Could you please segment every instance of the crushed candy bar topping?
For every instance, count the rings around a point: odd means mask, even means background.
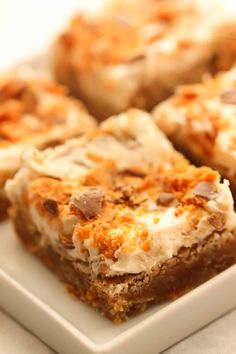
[[[74,248],[74,245],[72,239],[72,235],[64,234],[59,234],[59,239],[63,246],[67,248]]]
[[[166,206],[170,204],[175,200],[176,200],[176,198],[174,194],[172,193],[162,193],[158,196],[157,200],[157,204],[159,205]]]
[[[103,188],[99,187],[86,187],[81,191],[75,192],[72,196],[70,202],[70,206],[72,211],[77,211],[77,210],[82,213],[86,220],[87,219],[88,219],[96,217],[101,210],[102,209],[102,205],[104,198],[104,193]]]
[[[45,201],[44,199],[43,206],[44,208],[47,212],[53,216],[57,216],[58,214],[58,205],[56,201],[52,199],[46,199]]]
[[[68,209],[68,215],[74,215],[76,219],[71,226],[75,231],[76,238],[82,243],[89,238],[93,243],[93,247],[97,248],[99,253],[107,258],[116,259],[116,251],[121,247],[126,252],[130,252],[138,242],[141,248],[147,253],[151,246],[148,236],[147,226],[141,219],[150,212],[150,203],[157,206],[152,212],[154,225],[158,225],[164,213],[170,208],[174,208],[176,218],[180,217],[185,212],[200,216],[208,201],[218,196],[213,185],[219,178],[218,173],[206,167],[196,168],[190,164],[179,154],[172,167],[167,169],[161,166],[156,169],[151,169],[149,174],[140,176],[132,175],[128,172],[120,172],[113,169],[113,184],[111,185],[105,174],[107,168],[106,164],[100,164],[99,177],[102,186],[84,185],[79,181],[70,184],[51,178],[51,198],[58,198],[57,202],[60,207],[60,213]],[[45,193],[48,189],[48,179],[42,178],[35,181],[33,185],[38,198],[44,198]],[[59,238],[64,248],[73,248],[73,240],[61,229]],[[56,213],[54,209],[56,202],[46,201],[46,210],[52,214]],[[97,175],[97,169],[89,171],[89,181],[85,178],[86,183],[94,181],[93,174]],[[213,218],[210,223],[220,228],[218,218]],[[193,190],[196,192],[193,197]]]
[[[165,102],[155,108],[154,118],[158,126],[175,142],[179,145],[182,144],[181,140],[186,140],[185,144],[191,155],[196,157],[197,161],[206,164],[210,163],[217,168],[221,166],[230,170],[230,174],[235,175],[235,169],[233,161],[235,155],[236,143],[236,126],[234,118],[236,114],[236,68],[232,68],[231,70],[217,74],[215,77],[208,77],[199,84],[185,85],[177,89],[175,94]]]
[[[200,181],[193,190],[193,194],[196,196],[202,197],[207,199],[212,200],[216,199],[219,195],[215,190],[215,188],[214,184],[209,182],[204,181]]]
[[[234,90],[228,90],[222,93],[220,96],[221,101],[225,104],[234,105],[236,105],[236,89]]]
[[[88,124],[88,127],[92,126],[87,115],[87,120],[85,121],[86,110],[83,105],[68,97],[66,89],[62,86],[51,81],[37,77],[28,77],[24,78],[22,74],[15,73],[15,75],[0,78],[0,147],[4,148],[14,143],[20,143],[28,140],[35,136],[46,135],[48,132],[64,125],[72,125],[75,118],[77,122],[76,114],[81,113],[81,132]]]
[[[210,215],[208,220],[211,225],[218,231],[222,231],[224,228],[226,224],[226,219],[225,215],[219,212],[217,212]]]
[[[176,28],[182,33],[182,22],[188,20],[188,26],[192,21],[192,26],[198,24],[201,15],[198,8],[189,2],[189,4],[179,2],[174,0],[158,1],[149,0],[147,1],[137,1],[134,6],[130,6],[128,1],[121,5],[114,4],[100,15],[93,17],[79,15],[75,16],[66,30],[58,39],[58,43],[62,51],[63,55],[70,55],[75,58],[70,64],[75,66],[80,70],[85,70],[106,64],[118,64],[122,62],[135,64],[145,59],[146,55],[145,51],[147,47],[162,41],[166,36],[168,42],[170,35],[176,32]],[[191,41],[183,34],[179,36],[179,47],[187,47],[191,46]]]

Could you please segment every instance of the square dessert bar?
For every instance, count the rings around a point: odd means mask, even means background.
[[[57,40],[54,47],[54,70],[56,78],[70,88],[72,93],[81,98],[97,118],[102,119],[123,111],[130,107],[136,107],[151,110],[156,104],[169,96],[177,85],[199,81],[205,72],[214,72],[231,67],[236,57],[236,15],[223,1],[215,0],[206,1],[200,0],[135,0],[125,1],[111,1],[112,5],[99,13],[92,15],[79,15],[74,18]]]
[[[72,137],[83,132],[89,128],[95,125],[93,118],[87,112],[83,105],[78,101],[67,96],[65,88],[45,79],[34,76],[27,71],[19,71],[16,73],[7,74],[0,78],[0,219],[6,217],[8,202],[5,195],[4,186],[7,179],[13,176],[21,164],[21,155],[29,147],[34,146],[41,148],[56,144],[64,141],[67,137]]]
[[[156,126],[148,114],[137,110],[131,110],[104,122],[100,128],[92,130],[79,138],[67,141],[64,145],[42,151],[31,149],[25,155],[25,164],[12,180],[8,181],[6,186],[7,194],[12,203],[11,216],[20,239],[28,250],[37,256],[69,286],[70,291],[84,301],[98,309],[115,322],[126,320],[129,316],[144,310],[149,303],[169,300],[178,297],[236,262],[236,218],[233,207],[233,202],[227,181],[221,182],[219,174],[207,167],[198,168],[190,164],[182,155],[175,151],[170,143]]]
[[[172,97],[156,107],[153,113],[155,121],[159,127],[167,135],[177,148],[188,156],[194,163],[207,165],[218,170],[223,177],[227,178],[230,182],[230,186],[235,198],[236,196],[236,67],[227,72],[219,74],[213,78],[207,77],[202,83],[180,87]]]

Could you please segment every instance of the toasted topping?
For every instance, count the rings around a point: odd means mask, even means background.
[[[135,192],[136,194],[135,188],[131,185],[124,185],[122,186],[117,188],[119,194],[118,198],[115,198],[115,203],[120,204],[127,204],[132,205],[133,203],[132,199],[133,199]]]
[[[217,212],[210,215],[208,220],[211,225],[218,231],[222,231],[224,229],[226,222],[226,216],[223,214],[219,212]]]
[[[157,200],[157,204],[159,205],[166,206],[173,202],[176,198],[174,194],[170,193],[162,193],[158,196]]]
[[[155,108],[154,114],[154,118],[157,124],[170,138],[176,145],[187,151],[189,156],[200,164],[208,164],[213,167],[219,169],[223,176],[234,176],[236,172],[235,156],[236,142],[235,116],[236,108],[236,67],[227,72],[217,74],[214,78],[205,78],[202,83],[191,85],[187,85],[180,87],[172,97]],[[189,99],[192,95],[196,98]]]
[[[146,48],[160,42],[160,52],[162,48],[162,43],[167,37],[167,44],[169,39],[173,37],[181,48],[189,48],[194,40],[190,40],[183,29],[190,25],[194,28],[199,27],[199,23],[202,17],[201,2],[168,0],[164,1],[158,1],[149,0],[145,1],[137,1],[133,2],[127,1],[121,6],[111,6],[110,11],[103,11],[102,16],[88,17],[78,15],[72,20],[69,26],[63,34],[59,37],[58,41],[65,55],[70,55],[77,59],[69,65],[74,65],[81,70],[87,70],[101,64],[117,64],[123,62],[135,63],[144,59],[146,55]],[[182,25],[186,22],[186,26]]]
[[[62,138],[67,129],[71,129],[71,136],[77,132],[75,130],[79,120],[81,124],[81,132],[92,126],[91,119],[87,113],[83,105],[73,99],[68,97],[65,88],[49,80],[32,77],[25,77],[19,72],[12,76],[0,78],[0,146],[4,147],[12,143],[18,143],[30,139],[35,136],[45,135],[48,133],[60,128],[64,124],[66,129],[60,133]],[[53,141],[53,136],[50,137]]]
[[[219,194],[215,191],[215,187],[213,183],[208,182],[204,181],[202,181],[198,183],[193,190],[193,194],[196,196],[202,197],[211,200],[213,200],[217,198]]]
[[[16,142],[28,138],[32,134],[37,134],[44,133],[49,129],[51,124],[55,122],[53,118],[54,112],[58,116],[58,102],[54,101],[56,106],[52,107],[50,104],[48,111],[40,99],[42,93],[48,98],[50,96],[52,100],[57,96],[63,96],[63,91],[57,91],[57,86],[53,87],[53,84],[49,84],[42,81],[32,80],[25,80],[17,78],[15,79],[12,78],[5,82],[0,82],[0,99],[1,103],[0,112],[0,133],[3,139],[8,142]],[[17,124],[17,129],[14,128]]]
[[[64,247],[69,248],[74,248],[74,245],[72,239],[72,235],[59,234],[59,240],[60,240]]]
[[[234,105],[236,105],[236,90],[228,90],[224,92],[223,92],[220,97],[222,102],[225,104]]]
[[[57,216],[58,214],[58,205],[56,201],[52,199],[47,199],[43,201],[43,206],[45,210],[53,216]]]
[[[85,218],[88,219],[96,217],[97,215],[100,211],[102,207],[102,203],[104,198],[104,192],[102,188],[100,187],[85,187],[82,191],[76,192],[73,194],[71,198],[70,205],[72,211],[76,211],[77,210],[82,213]]]
[[[126,62],[131,63],[137,62],[141,60],[144,60],[145,58],[145,53],[142,53],[134,55],[129,58],[126,59]]]

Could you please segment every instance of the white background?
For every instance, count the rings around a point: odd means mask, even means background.
[[[40,53],[43,49],[50,45],[52,39],[60,28],[63,26],[75,9],[81,8],[95,11],[104,0],[0,0],[0,69],[4,69],[25,60],[29,59],[32,55]]]
[[[0,70],[17,63],[23,59],[28,59],[32,54],[36,54],[49,44],[51,40],[58,30],[70,16],[76,8],[88,9],[94,11],[103,3],[110,0],[0,0]],[[217,0],[229,6],[236,12],[236,0]],[[216,1],[214,0],[198,0],[203,2]]]

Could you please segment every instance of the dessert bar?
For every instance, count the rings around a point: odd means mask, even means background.
[[[203,1],[199,0],[150,0],[138,1],[116,1],[99,13],[91,15],[84,15],[78,14],[58,38],[54,47],[53,62],[55,77],[70,88],[72,93],[82,99],[86,104],[89,110],[100,120],[123,111],[130,107],[135,107],[150,110],[158,103],[173,93],[175,87],[180,84],[198,82],[206,71],[213,73],[223,69],[230,69],[236,57],[236,16],[234,11],[230,11],[226,4],[218,0]]]
[[[13,176],[21,164],[21,157],[23,152],[29,147],[34,146],[41,148],[63,142],[66,138],[78,135],[95,125],[93,118],[87,112],[84,106],[79,101],[68,96],[64,87],[60,86],[56,83],[35,76],[25,70],[10,74],[2,75],[0,79],[0,219],[5,219],[8,205],[4,190],[4,186],[7,179]]]
[[[7,181],[6,190],[12,204],[10,213],[17,233],[24,246],[39,258],[68,285],[69,290],[79,298],[98,309],[114,322],[124,321],[130,316],[144,310],[148,304],[174,299],[195,287],[236,262],[236,217],[234,212],[232,196],[227,181],[221,182],[219,174],[208,167],[194,167],[179,153],[174,150],[171,144],[158,129],[148,114],[138,110],[131,110],[127,112],[109,119],[98,128],[91,130],[82,136],[68,141],[63,145],[42,151],[32,148],[24,154],[25,163],[12,180]]]
[[[195,163],[201,165],[207,165],[218,170],[222,176],[228,179],[234,196],[236,196],[236,110],[236,68],[224,73],[221,73],[214,77],[206,77],[202,83],[193,85],[183,86],[177,89],[175,94],[169,99],[157,106],[153,113],[155,121],[159,127],[167,135],[177,148],[184,153]]]

